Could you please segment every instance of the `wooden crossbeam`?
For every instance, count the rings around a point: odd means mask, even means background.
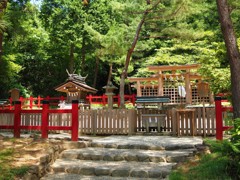
[[[158,81],[158,79],[159,79],[157,75],[150,77],[128,77],[128,80],[131,82],[136,82],[138,81],[143,82],[154,81]],[[166,76],[166,78],[172,77],[176,78],[174,77],[177,77],[181,78],[182,75],[185,79],[186,74],[185,73],[183,74],[163,74],[162,76],[163,80]],[[193,80],[202,79],[202,76],[201,76],[197,74],[191,74],[190,72],[190,80]]]
[[[159,66],[148,66],[148,69],[152,71],[167,71],[182,70],[188,70],[193,69],[197,69],[201,66],[198,64],[190,64],[188,65],[175,65],[165,66],[167,65]]]

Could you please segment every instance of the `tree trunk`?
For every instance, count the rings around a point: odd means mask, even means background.
[[[81,71],[82,75],[85,73],[83,73],[85,69],[85,64],[86,54],[86,50],[85,37],[85,33],[83,34],[82,47],[82,58]]]
[[[109,73],[108,75],[107,86],[110,82],[112,77],[112,65],[113,67],[112,63],[110,63],[109,68]]]
[[[99,64],[100,60],[97,56],[96,58],[95,69],[94,73],[95,72],[93,84],[93,87],[96,88],[98,74],[99,68]]]
[[[69,72],[70,74],[74,72],[74,46],[73,42],[70,46],[70,52],[69,67]]]
[[[131,46],[128,51],[125,62],[125,65],[123,71],[121,75],[120,84],[120,88],[119,92],[120,98],[120,107],[123,108],[124,108],[125,101],[124,98],[124,94],[125,80],[127,76],[128,67],[131,59],[131,57],[136,45],[139,38],[139,35],[141,31],[141,29],[143,25],[148,14],[150,13],[151,9],[155,8],[160,2],[160,0],[152,6],[153,7],[144,11],[143,16],[139,24],[138,25],[133,42],[132,42]],[[147,4],[151,3],[149,2],[151,1],[147,1]]]
[[[231,82],[232,102],[233,108],[234,118],[240,118],[240,74],[239,76],[240,68],[240,55],[239,50],[237,44],[237,40],[234,31],[233,26],[230,15],[229,8],[227,2],[227,0],[217,0],[217,5],[218,9],[219,19],[221,26],[222,31],[224,38],[225,43],[229,60],[231,73]]]

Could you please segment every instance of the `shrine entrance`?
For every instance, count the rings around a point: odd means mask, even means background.
[[[137,96],[170,96],[170,104],[181,104],[181,103],[189,105],[194,104],[198,104],[204,102],[212,104],[213,100],[212,94],[208,88],[208,96],[200,97],[198,90],[198,85],[202,83],[204,78],[195,72],[200,66],[197,64],[193,64],[189,65],[184,65],[162,66],[148,66],[148,70],[156,73],[149,77],[130,77],[128,78],[130,82],[135,83],[131,86],[137,90]]]

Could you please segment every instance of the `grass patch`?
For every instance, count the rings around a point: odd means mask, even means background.
[[[212,153],[210,154],[206,154],[199,157],[198,156],[199,160],[195,161],[190,161],[185,163],[180,167],[172,172],[169,177],[170,180],[187,180],[191,179],[200,180],[228,180],[232,179],[229,175],[227,171],[227,168],[230,162],[229,157],[227,157],[225,153],[226,148],[224,142],[217,142],[214,140],[206,140],[206,142],[210,147]]]
[[[5,149],[0,151],[0,180],[12,180],[17,178],[18,177],[22,177],[27,171],[29,167],[25,166],[21,167],[12,167],[11,163],[13,159],[14,151],[14,149]]]

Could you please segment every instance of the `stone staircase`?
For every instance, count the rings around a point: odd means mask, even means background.
[[[176,167],[179,162],[183,162],[192,157],[197,151],[196,146],[203,143],[200,138],[178,138],[158,136],[154,137],[155,136],[112,136],[110,137],[97,139],[88,144],[88,147],[80,149],[72,149],[66,150],[61,153],[61,158],[56,160],[52,166],[53,174],[47,174],[42,180],[84,179],[92,180],[125,179],[166,179],[172,169]]]

